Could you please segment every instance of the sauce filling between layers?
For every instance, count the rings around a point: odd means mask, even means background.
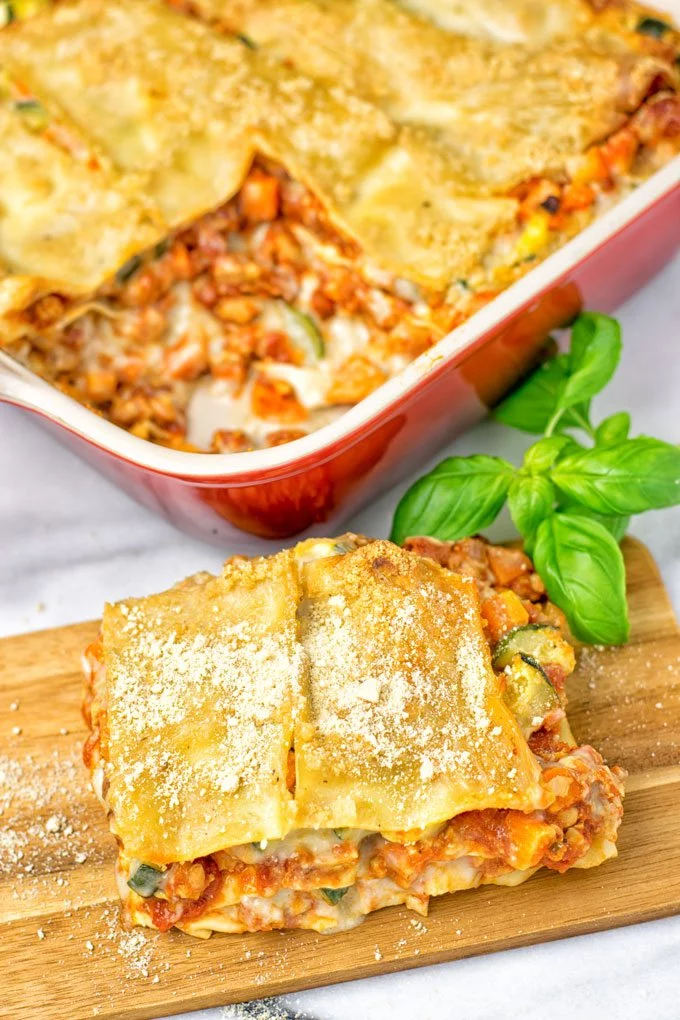
[[[563,174],[529,179],[511,192],[518,207],[514,229],[497,235],[483,262],[465,279],[456,280],[444,291],[433,291],[368,264],[356,242],[340,235],[311,191],[292,179],[279,165],[261,158],[252,165],[237,196],[151,250],[128,261],[86,304],[71,304],[55,293],[42,297],[26,311],[26,335],[8,346],[16,357],[67,393],[139,437],[179,449],[234,453],[289,442],[325,425],[378,388],[567,239],[671,156],[680,136],[680,99],[651,85],[652,94],[623,128],[584,154],[569,159]],[[41,104],[24,94],[17,101],[35,117]]]

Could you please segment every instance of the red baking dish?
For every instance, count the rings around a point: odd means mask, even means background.
[[[90,411],[14,362],[9,356],[0,353],[0,399],[37,413],[55,434],[142,503],[158,511],[179,527],[222,545],[240,532],[276,539],[301,533],[334,533],[363,504],[425,462],[441,445],[475,421],[530,367],[550,331],[569,322],[582,307],[610,311],[653,276],[673,254],[680,241],[680,157],[670,163],[564,246],[357,406],[323,429],[283,446],[235,454],[200,454],[169,450],[133,436]]]

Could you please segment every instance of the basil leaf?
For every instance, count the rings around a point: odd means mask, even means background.
[[[533,556],[536,569],[543,580],[550,598],[564,611],[574,635],[584,641],[598,644],[613,645],[625,643],[630,636],[625,589],[625,568],[621,550],[613,537],[600,522],[588,517],[569,512],[551,514],[540,523],[536,535]]]
[[[513,521],[519,532],[524,537],[527,550],[531,556],[532,538],[542,520],[551,513],[555,499],[555,490],[552,484],[544,475],[517,477],[512,483],[509,491],[508,502],[509,510]]]
[[[595,520],[603,525],[617,542],[621,541],[627,532],[630,521],[630,516],[624,516],[602,515],[589,510],[577,504],[573,504],[558,502],[559,507],[568,513],[587,517]]]
[[[680,502],[680,448],[653,438],[640,437],[603,447],[597,447],[567,456],[556,464],[550,476],[558,490],[566,496],[571,503],[577,503],[593,511],[606,515],[623,516],[676,505]]]
[[[631,422],[631,418],[629,412],[620,412],[610,416],[602,421],[595,431],[595,438],[597,445],[602,446],[622,441],[628,438]]]
[[[559,392],[568,375],[568,355],[562,354],[542,364],[501,403],[492,412],[492,417],[504,424],[532,434],[543,434],[555,413]],[[560,428],[570,428],[581,427],[589,431],[589,402],[584,402],[567,411],[560,419]]]
[[[620,358],[621,350],[621,331],[619,323],[611,317],[597,313],[583,313],[577,318],[572,329],[571,344],[568,365],[569,375],[561,388],[557,401],[557,410],[565,410],[590,399],[602,390],[614,374]]]
[[[416,482],[403,496],[396,509],[390,538],[394,542],[400,544],[409,536],[424,535],[450,541],[469,536],[492,523],[502,507],[516,469],[511,464],[499,458],[485,455],[447,458],[432,471]]]
[[[560,456],[568,452],[574,452],[583,448],[567,435],[556,435],[539,440],[526,451],[524,459],[524,466],[530,473],[542,473],[549,470]]]
[[[559,388],[567,374],[567,355],[561,355],[542,364],[491,412],[493,417],[504,424],[532,434],[539,434],[543,433],[554,412]]]

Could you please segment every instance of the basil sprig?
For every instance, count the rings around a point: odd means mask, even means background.
[[[418,519],[422,534],[435,535],[446,534],[448,540],[457,540],[488,526],[495,520],[505,501],[515,470],[512,464],[497,457],[477,455],[464,458],[449,458],[443,461],[431,472],[415,483],[397,507],[392,528],[392,540],[401,544],[412,532],[412,521]]]
[[[569,353],[558,355],[535,371],[493,412],[498,421],[533,434],[544,434],[526,453],[521,469],[495,456],[449,457],[413,485],[402,498],[395,511],[391,539],[400,543],[412,535],[426,535],[451,542],[481,531],[495,519],[506,500],[512,518],[545,583],[550,598],[564,611],[574,634],[581,640],[601,644],[619,644],[627,641],[629,632],[623,556],[618,544],[625,533],[631,515],[680,504],[680,448],[646,436],[629,438],[630,416],[626,411],[611,415],[595,426],[590,417],[591,401],[613,377],[621,355],[621,333],[617,321],[599,313],[583,313],[573,323]]]

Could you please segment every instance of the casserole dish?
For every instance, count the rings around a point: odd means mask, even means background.
[[[260,21],[261,4],[202,4],[178,14],[159,2],[67,0],[27,24],[10,25],[0,36],[0,113],[5,146],[0,169],[6,200],[0,212],[0,339],[19,362],[53,382],[56,391],[34,391],[22,369],[7,364],[6,397],[39,409],[89,442],[88,453],[154,505],[221,536],[215,517],[259,535],[281,537],[330,520],[409,468],[419,442],[421,458],[500,396],[530,364],[551,328],[569,321],[583,300],[608,307],[628,290],[628,272],[595,288],[603,241],[637,229],[672,196],[675,174],[652,173],[678,135],[677,36],[667,24],[639,16],[634,6],[609,21],[598,15],[565,46],[539,37],[520,45],[475,40],[414,15],[388,0],[313,6],[325,27],[308,52],[295,47],[306,26],[295,24],[277,48]],[[570,260],[548,258],[550,270],[511,286],[538,259],[579,231]],[[671,209],[655,252],[635,251],[642,278],[664,254],[673,219]],[[331,74],[322,60],[330,16],[339,18],[338,65]],[[365,77],[359,30],[365,17],[381,32]],[[583,229],[594,211],[630,192],[647,200],[619,204],[593,233]],[[82,416],[61,397],[73,397],[99,414]],[[402,78],[385,54],[396,52],[411,78]],[[159,443],[163,451],[141,450],[135,438]],[[423,74],[433,55],[441,57],[437,75]],[[99,415],[129,430],[126,438],[106,426]],[[468,87],[459,94],[454,83],[464,70]],[[286,20],[284,0],[273,12]],[[158,44],[145,52],[145,36]]]
[[[584,306],[609,312],[647,282],[678,251],[680,212],[680,158],[676,158],[589,227],[357,406],[321,430],[283,446],[235,454],[203,454],[180,452],[151,444],[106,421],[0,352],[0,399],[37,414],[48,429],[135,498],[190,533],[220,544],[234,539],[239,530],[271,539],[302,533],[317,534],[337,528],[364,504],[426,461],[442,445],[480,418],[533,363],[551,331],[565,324]]]

